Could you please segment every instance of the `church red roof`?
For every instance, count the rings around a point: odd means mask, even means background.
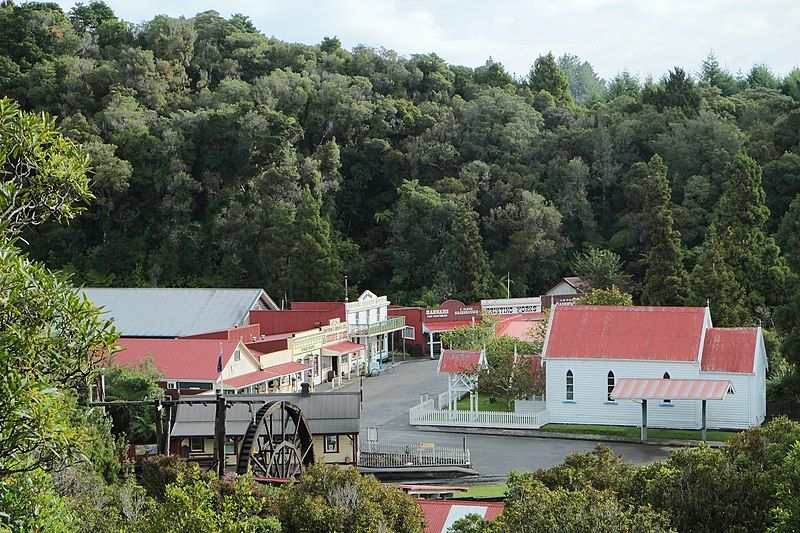
[[[758,328],[709,328],[706,332],[701,367],[702,371],[717,372],[753,373],[755,366],[755,358],[758,339]]]
[[[546,358],[630,359],[641,360],[696,361],[699,354],[706,309],[699,307],[595,306],[556,306],[553,310],[544,352]]]

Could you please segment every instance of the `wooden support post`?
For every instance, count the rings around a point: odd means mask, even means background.
[[[701,437],[702,441],[706,443],[707,437],[707,400],[703,399],[702,402],[702,418]]]
[[[217,472],[220,477],[224,476],[225,472],[225,464],[226,418],[226,401],[224,396],[220,391],[217,395],[216,401],[214,445],[214,457],[217,468]]]
[[[642,403],[642,417],[641,438],[641,442],[646,444],[647,440],[647,400],[643,398]]]
[[[162,455],[164,452],[164,443],[162,410],[161,399],[154,400],[155,417],[155,421],[157,453]]]
[[[170,454],[171,436],[172,416],[172,412],[174,408],[172,405],[165,405],[162,410],[165,411],[165,419],[163,432],[164,444],[164,455],[169,456]]]

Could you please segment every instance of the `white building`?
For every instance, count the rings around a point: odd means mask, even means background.
[[[589,283],[576,276],[563,278],[545,293],[546,296],[559,296],[580,295],[588,292],[592,289]]]
[[[481,309],[484,314],[493,315],[504,315],[528,313],[539,313],[542,309],[542,304],[541,297],[535,297],[508,298],[502,299],[489,299],[481,300]]]
[[[546,402],[550,423],[564,423],[638,426],[641,422],[641,405],[634,400],[611,400],[611,392],[619,378],[654,379],[730,380],[731,385],[724,399],[707,403],[707,427],[739,429],[760,425],[766,416],[766,379],[767,359],[761,328],[713,328],[709,308],[564,306],[555,305],[546,333],[543,355],[546,366]],[[701,427],[702,414],[700,401],[663,399],[657,402],[649,401],[648,426],[655,427],[697,429]]]
[[[365,346],[367,361],[370,366],[386,361],[390,358],[389,352],[393,348],[390,344],[390,338],[394,337],[391,333],[405,329],[405,317],[401,316],[388,317],[389,299],[385,296],[379,296],[368,290],[362,293],[355,301],[345,303],[346,322],[348,323],[350,331],[350,339],[354,342]]]

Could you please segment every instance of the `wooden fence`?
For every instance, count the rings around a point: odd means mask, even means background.
[[[359,467],[386,468],[432,466],[470,466],[470,453],[468,449],[433,446],[429,447],[419,444],[403,444],[367,442],[366,449],[361,451],[359,455]]]
[[[533,412],[498,412],[482,411],[474,412],[457,410],[453,411],[436,409],[433,400],[427,400],[409,409],[409,425],[470,427],[518,429],[538,429],[549,422],[548,412],[545,410]]]

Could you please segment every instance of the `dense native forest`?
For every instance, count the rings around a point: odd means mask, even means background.
[[[493,60],[476,69],[448,65],[435,55],[399,57],[389,51],[360,48],[348,52],[332,37],[313,47],[267,39],[242,15],[226,20],[211,11],[189,20],[160,17],[137,26],[118,20],[104,3],[79,4],[67,14],[55,5],[2,3],[0,13],[0,248],[0,532],[178,532],[182,531],[422,533],[425,519],[414,499],[355,470],[314,465],[301,480],[278,489],[258,485],[248,476],[218,479],[177,457],[150,458],[136,477],[130,464],[119,463],[127,445],[100,410],[87,408],[91,385],[115,347],[117,332],[72,285],[256,285],[289,299],[339,297],[342,275],[407,303],[502,295],[502,277],[510,274],[513,295],[535,294],[566,272],[580,274],[597,288],[582,301],[596,305],[710,303],[716,324],[769,326],[769,405],[797,409],[800,295],[795,289],[800,268],[800,71],[778,79],[763,65],[732,76],[710,54],[697,73],[675,68],[658,80],[638,80],[624,72],[605,82],[575,56],[539,56],[526,79],[515,79]],[[490,524],[473,515],[454,524],[454,532],[623,532],[800,531],[800,423],[779,417],[733,437],[723,450],[704,446],[674,450],[667,460],[636,467],[604,448],[571,456],[552,469],[510,474],[503,513]],[[107,373],[110,397],[135,400],[160,398],[163,392],[145,368]],[[487,386],[500,397],[537,385],[535,374]],[[148,428],[147,421],[130,414],[128,436]],[[489,349],[509,353],[498,340]]]
[[[86,213],[69,225],[43,224],[25,233],[31,256],[73,274],[77,283],[106,286],[259,286],[279,300],[342,298],[344,275],[357,286],[389,294],[394,302],[432,304],[452,296],[466,301],[504,295],[507,275],[513,296],[538,294],[563,275],[580,274],[600,285],[622,282],[641,304],[709,304],[719,325],[763,324],[789,332],[800,303],[791,293],[800,255],[800,85],[800,69],[780,78],[760,63],[746,73],[730,73],[710,54],[701,65],[672,69],[658,79],[640,80],[626,72],[601,81],[588,63],[572,55],[533,57],[529,75],[517,79],[491,58],[477,69],[448,64],[434,53],[402,57],[389,50],[358,47],[348,52],[334,36],[314,45],[289,43],[263,35],[243,14],[226,19],[211,10],[189,19],[159,16],[138,25],[122,21],[102,2],[78,5],[66,13],[54,4],[4,4],[0,11],[0,91],[28,110],[54,114],[64,135],[80,144],[91,158],[94,197]]]

